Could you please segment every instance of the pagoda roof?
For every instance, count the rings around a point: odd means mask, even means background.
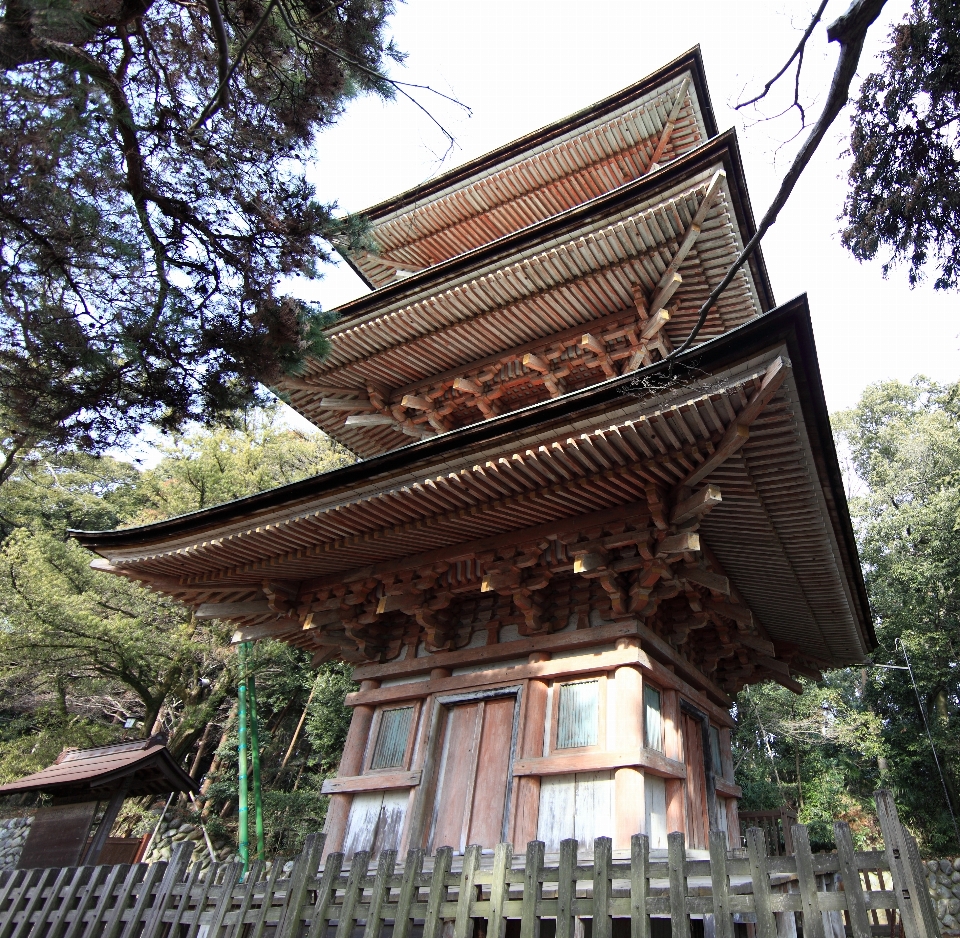
[[[338,309],[338,322],[326,330],[332,349],[324,360],[310,360],[302,377],[282,381],[280,388],[299,412],[362,457],[398,447],[406,435],[429,436],[597,382],[651,360],[647,346],[655,339],[661,355],[685,338],[704,299],[755,229],[735,134],[731,130],[659,170],[569,210],[387,286]],[[706,340],[773,308],[774,301],[762,255],[757,251],[711,311],[702,334]],[[645,337],[646,317],[665,307],[669,320],[652,339]]]
[[[543,220],[637,178],[691,150],[717,133],[699,48],[695,47],[644,79],[584,109],[496,149],[361,213],[371,222],[376,252],[344,255],[370,287],[379,287]]]
[[[394,658],[411,633],[402,590],[427,590],[424,596],[479,595],[518,547],[550,577],[577,571],[574,557],[595,549],[612,559],[597,561],[612,603],[608,619],[651,614],[656,605],[626,609],[615,580],[641,563],[632,543],[660,569],[662,596],[675,596],[680,583],[707,583],[733,598],[709,609],[736,618],[743,643],[770,651],[755,662],[719,664],[730,688],[783,673],[859,663],[876,643],[823,394],[806,297],[801,297],[673,359],[306,480],[179,518],[141,527],[105,532],[72,532],[75,538],[104,557],[93,565],[141,582],[193,605],[200,615],[237,621],[239,638],[275,636],[309,649],[359,662]],[[699,521],[700,551],[689,524],[676,525],[710,508]]]

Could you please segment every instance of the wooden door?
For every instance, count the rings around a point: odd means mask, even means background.
[[[701,722],[687,713],[682,714],[683,753],[687,776],[685,782],[686,829],[687,846],[706,850],[708,843],[709,822],[702,729]]]
[[[490,849],[503,839],[507,799],[512,768],[512,744],[516,697],[510,696],[459,704],[447,709],[436,788],[434,817],[429,844],[431,852],[442,846],[451,846],[457,852],[463,852],[468,844],[477,844]]]

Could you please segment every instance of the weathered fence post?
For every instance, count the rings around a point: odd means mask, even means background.
[[[592,932],[593,938],[612,938],[612,924],[610,904],[612,896],[611,868],[612,852],[612,839],[608,837],[597,837],[594,844],[593,899],[593,919]]]
[[[747,833],[747,847],[752,876],[755,911],[757,919],[757,938],[777,938],[776,922],[771,906],[771,898],[772,894],[767,859],[767,841],[763,831],[758,828],[750,828]]]
[[[99,866],[94,868],[86,881],[75,912],[73,921],[63,934],[63,938],[76,938],[83,934],[85,916],[92,908],[98,887],[102,886],[102,900],[99,907],[95,912],[90,934],[95,934],[103,911],[107,908],[110,896],[117,885],[118,880],[122,882],[122,877],[130,872],[130,865],[122,865],[113,867]],[[52,930],[51,938],[60,938],[60,930]]]
[[[509,886],[508,877],[511,870],[513,853],[512,845],[508,843],[499,843],[495,849],[491,888],[490,912],[487,921],[487,927],[486,938],[500,938],[504,930],[504,905],[509,893]],[[560,920],[558,915],[557,938],[560,938]]]
[[[556,938],[574,938],[575,929],[574,912],[574,906],[576,895],[576,874],[578,843],[576,839],[563,839],[560,844],[560,852],[558,874],[558,910],[556,930]]]
[[[542,888],[542,874],[545,850],[545,844],[541,841],[530,841],[527,846],[526,858],[524,874],[524,885],[521,916],[521,938],[539,938],[540,926],[539,911]]]
[[[51,870],[26,870],[21,881],[10,892],[10,903],[5,920],[0,921],[0,938],[8,938],[12,933],[21,902],[25,901],[29,905],[32,895],[31,890],[38,891],[42,889],[48,880]]]
[[[871,929],[863,893],[862,883],[857,866],[853,841],[848,824],[836,821],[833,825],[839,863],[853,938],[871,938]]]
[[[630,897],[631,919],[631,938],[650,938],[651,929],[647,899],[649,894],[649,839],[646,835],[636,834],[631,837],[631,874]],[[719,936],[719,938],[727,938],[727,936]]]
[[[297,934],[303,906],[311,877],[316,876],[325,839],[323,834],[312,833],[306,837],[302,853],[291,872],[289,886],[284,910],[276,931],[276,938],[293,938]],[[210,938],[217,938],[211,934]]]
[[[50,926],[46,932],[46,938],[59,938],[66,924],[67,915],[72,908],[75,899],[83,886],[98,874],[102,867],[85,866],[76,868],[65,891],[59,906],[55,904],[44,917]],[[43,934],[43,928],[38,925],[37,934]]]
[[[221,928],[225,918],[232,908],[234,895],[233,891],[240,879],[243,869],[242,863],[235,861],[224,865],[223,869],[221,894],[208,927],[208,938],[219,938]]]
[[[157,892],[156,900],[152,908],[149,908],[149,887],[147,891],[147,903],[144,907],[146,914],[146,921],[142,933],[142,938],[158,938],[164,928],[163,915],[167,910],[171,901],[174,887],[182,878],[194,849],[194,845],[189,841],[182,841],[174,846],[171,858]],[[138,923],[135,917],[130,923],[131,927],[126,933],[132,938],[138,934],[136,927]]]
[[[675,831],[668,834],[669,897],[672,938],[691,938],[690,920],[686,908],[686,898],[687,886],[685,841],[683,833]]]
[[[247,867],[241,862],[241,875],[240,879],[242,886],[240,904],[236,914],[236,923],[233,932],[227,932],[228,935],[241,935],[243,931],[243,924],[246,916],[252,904],[255,889],[264,867],[263,861],[256,860]]]
[[[377,871],[372,889],[363,938],[379,938],[381,924],[383,904],[389,889],[388,881],[394,874],[396,866],[396,850],[384,850],[379,858]],[[288,938],[294,938],[293,933]]]
[[[902,927],[906,938],[940,938],[939,927],[927,889],[925,877],[920,867],[915,845],[901,824],[891,791],[882,789],[875,792],[875,801],[887,859],[900,906]]]
[[[350,938],[353,932],[356,908],[362,888],[362,882],[367,873],[369,862],[369,851],[357,851],[353,857],[344,895],[336,934],[336,938]]]
[[[729,905],[729,883],[726,864],[727,854],[727,834],[723,831],[716,830],[710,832],[710,865],[713,903],[714,929],[715,938],[733,938],[733,923]]]
[[[482,849],[480,845],[474,844],[468,846],[464,855],[460,881],[456,914],[453,932],[453,938],[470,938],[468,933],[472,934],[472,921],[470,915],[470,909],[474,896],[475,889],[474,880],[479,867]]]
[[[792,830],[792,840],[795,851],[798,879],[802,906],[804,938],[826,938],[822,917],[817,896],[817,884],[813,866],[813,857],[810,845],[808,828],[804,825],[793,825]]]
[[[403,870],[393,933],[393,938],[407,938],[412,920],[410,911],[419,889],[424,860],[424,851],[420,849],[409,849],[407,855]],[[327,866],[331,863],[328,857]],[[326,869],[323,877],[326,879]]]
[[[313,912],[308,938],[319,938],[326,932],[328,910],[334,897],[336,886],[336,881],[342,869],[343,853],[330,853],[326,859],[323,873],[318,884],[317,897]],[[397,922],[395,935],[401,934],[400,929],[401,924],[408,924],[402,921],[398,910]],[[212,934],[209,938],[218,938]]]
[[[447,886],[446,879],[451,867],[452,859],[452,847],[441,847],[436,854],[428,901],[427,911],[423,929],[423,938],[440,938],[440,932],[442,928],[441,906],[446,897]]]
[[[137,884],[141,886],[141,893],[134,905],[134,909],[131,915],[130,934],[137,934],[143,912],[150,900],[154,884],[159,880],[166,866],[163,862],[151,865],[138,864],[131,867],[129,873],[117,895],[116,902],[108,914],[105,906],[101,904],[104,921],[103,938],[117,938],[123,930],[123,914],[127,909]]]

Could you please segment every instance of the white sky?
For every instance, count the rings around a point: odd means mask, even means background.
[[[392,33],[409,58],[405,67],[393,70],[394,77],[450,92],[474,110],[469,118],[447,103],[420,93],[419,97],[455,135],[459,148],[445,161],[443,171],[598,100],[638,80],[699,42],[719,130],[737,126],[755,217],[763,213],[794,150],[775,150],[797,127],[795,114],[767,123],[744,122],[732,108],[745,86],[751,94],[779,69],[797,42],[817,2],[730,2],[618,2],[409,0],[392,19]],[[960,297],[923,285],[911,291],[902,269],[883,280],[880,262],[860,266],[840,245],[837,219],[843,203],[847,114],[842,114],[762,246],[778,303],[805,291],[809,294],[826,396],[831,411],[854,405],[866,384],[889,378],[908,379],[919,372],[943,381],[960,377]],[[402,98],[389,104],[369,97],[352,102],[340,123],[322,134],[313,178],[321,200],[338,202],[342,210],[357,211],[414,186],[435,174],[447,141],[425,116]],[[805,60],[802,86],[810,115],[817,115],[836,60],[836,47],[827,47],[822,24]],[[329,309],[368,291],[359,278],[342,262],[308,293]],[[891,24],[901,18],[908,4],[890,0],[883,22],[875,25],[861,64],[861,76],[871,70]],[[846,0],[831,0],[824,19],[828,22],[845,10]]]

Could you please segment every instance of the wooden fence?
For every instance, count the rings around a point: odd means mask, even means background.
[[[366,853],[357,853],[346,868],[341,855],[331,854],[320,870],[323,835],[311,835],[287,877],[279,861],[266,873],[255,863],[243,884],[237,864],[213,864],[204,875],[188,866],[192,844],[178,844],[169,863],[22,871],[0,874],[0,938],[441,938],[504,938],[505,932],[523,938],[539,938],[541,931],[563,938],[584,934],[583,920],[589,920],[593,938],[653,938],[670,922],[672,938],[690,938],[694,931],[721,938],[735,938],[735,921],[751,921],[756,938],[796,936],[798,920],[804,938],[867,937],[902,934],[904,938],[940,938],[916,844],[900,824],[889,792],[879,792],[876,800],[886,850],[855,853],[848,825],[836,823],[836,853],[812,854],[806,827],[793,827],[795,856],[769,857],[761,829],[748,831],[746,859],[730,857],[723,833],[711,833],[709,859],[687,860],[682,833],[669,834],[666,859],[651,859],[647,837],[634,835],[629,860],[613,860],[610,838],[597,838],[592,864],[578,858],[576,840],[563,841],[557,860],[546,861],[543,842],[530,842],[521,863],[515,863],[510,845],[500,844],[490,856],[473,845],[455,865],[451,849],[442,847],[433,858],[413,849],[399,871],[395,851],[384,851],[373,870]],[[839,878],[841,889],[829,888]]]

